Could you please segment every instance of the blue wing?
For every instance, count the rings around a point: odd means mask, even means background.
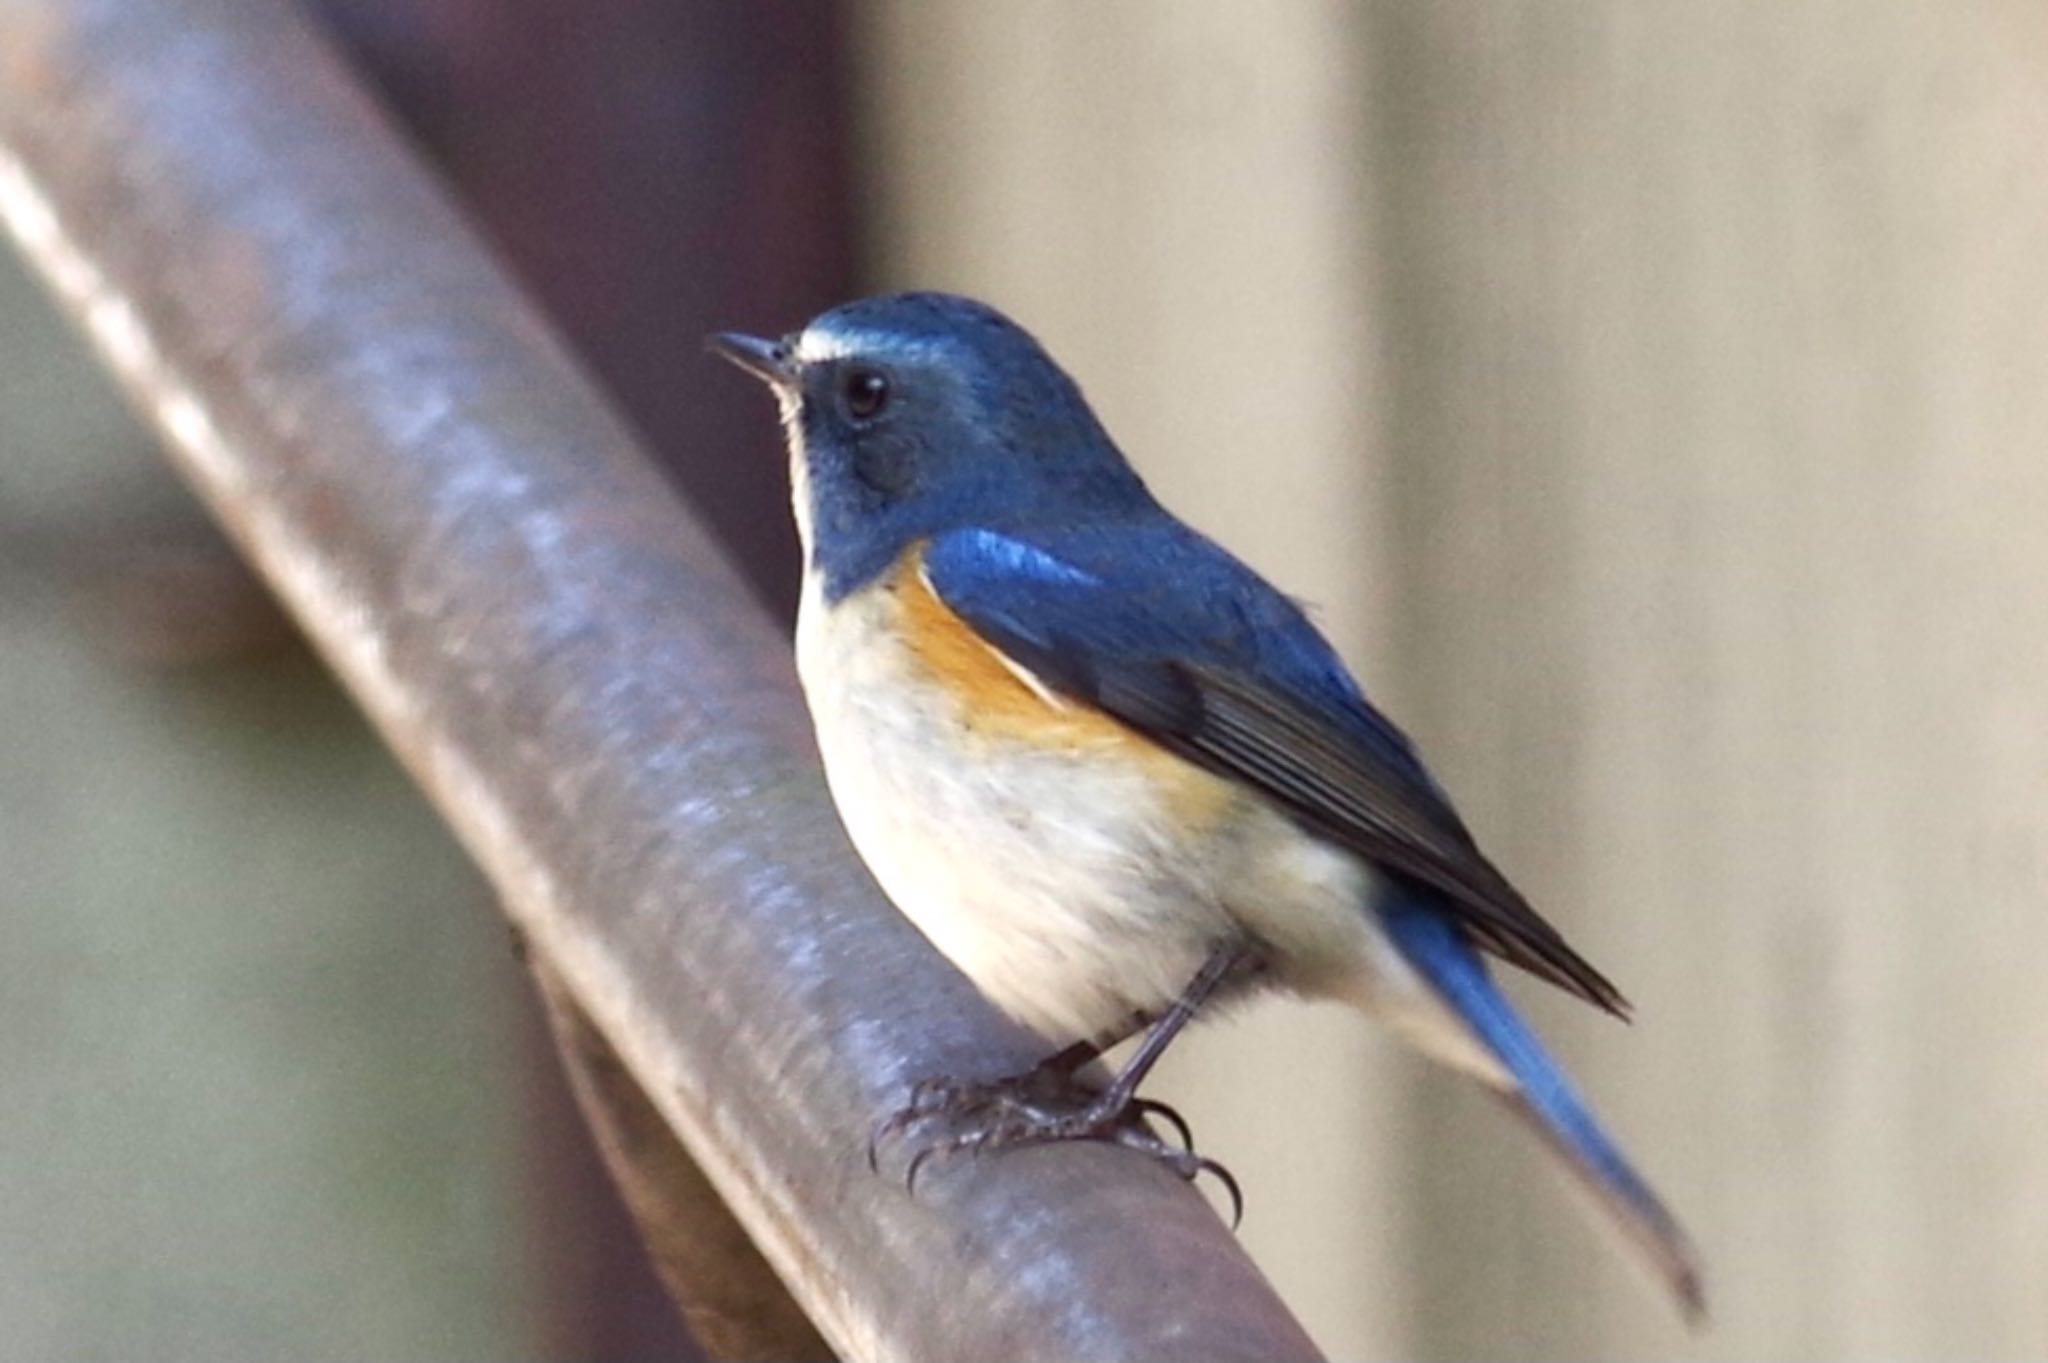
[[[1189,760],[1261,790],[1303,823],[1396,877],[1424,888],[1472,940],[1499,956],[1612,1012],[1625,1013],[1626,1003],[1612,985],[1570,947],[1485,858],[1400,731],[1372,707],[1328,645],[1292,602],[1219,547],[1168,517],[1152,517],[1072,528],[1038,528],[1018,534],[969,529],[940,535],[927,546],[924,563],[936,593],[983,637],[1057,690],[1086,700]]]

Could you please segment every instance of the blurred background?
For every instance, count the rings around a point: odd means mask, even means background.
[[[1880,7],[1820,3],[1284,3],[809,4],[721,0],[322,0],[322,18],[780,610],[791,606],[796,563],[776,431],[757,390],[699,353],[712,327],[778,331],[851,294],[916,285],[983,295],[1041,334],[1166,500],[1300,596],[1430,757],[1496,859],[1639,1006],[1631,1029],[1518,982],[1518,991],[1705,1250],[1716,1324],[1692,1338],[1496,1107],[1346,1014],[1274,1004],[1188,1041],[1161,1083],[1249,1192],[1243,1237],[1333,1357],[2048,1357],[2048,830],[2048,11],[2014,0]],[[12,259],[0,261],[0,1004],[0,1355],[22,1358],[614,1359],[688,1356],[566,1101],[504,924],[427,808],[173,479]]]

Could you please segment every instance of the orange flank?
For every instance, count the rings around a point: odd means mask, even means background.
[[[901,612],[901,632],[916,663],[937,685],[957,700],[967,735],[989,742],[1015,744],[1143,765],[1150,780],[1173,801],[1178,814],[1196,827],[1220,815],[1238,793],[1232,784],[1174,755],[1137,731],[1080,700],[1063,697],[1031,678],[1023,667],[1008,660],[937,596],[923,572],[924,545],[920,542],[908,552],[883,585]]]

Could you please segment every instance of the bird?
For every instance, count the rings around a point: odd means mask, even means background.
[[[779,339],[721,331],[706,344],[772,390],[788,445],[793,509],[804,558],[795,658],[834,804],[857,851],[887,896],[991,1003],[1047,1042],[1044,1064],[998,1081],[930,1078],[889,1125],[945,1118],[947,1152],[1088,1138],[1148,1149],[1187,1176],[1216,1165],[1154,1134],[1145,1117],[1171,1113],[1136,1092],[1152,1065],[1192,1018],[1264,993],[1337,1000],[1363,1009],[1432,1059],[1480,1082],[1539,1131],[1696,1322],[1706,1305],[1693,1244],[1502,991],[1487,961],[1503,961],[1622,1019],[1630,1005],[1487,859],[1411,740],[1377,708],[1297,602],[1160,504],[1065,372],[1027,331],[991,306],[954,294],[912,291],[845,302]],[[1105,1051],[1143,1036],[1106,1086],[1075,1078]]]

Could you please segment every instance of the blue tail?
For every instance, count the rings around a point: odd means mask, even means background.
[[[1483,960],[1454,922],[1439,910],[1412,902],[1396,902],[1382,907],[1381,918],[1401,953],[1499,1061],[1518,1087],[1502,1096],[1535,1126],[1644,1253],[1672,1289],[1689,1320],[1698,1322],[1705,1314],[1704,1292],[1696,1256],[1684,1232],[1593,1117],[1561,1069],[1491,979]]]

